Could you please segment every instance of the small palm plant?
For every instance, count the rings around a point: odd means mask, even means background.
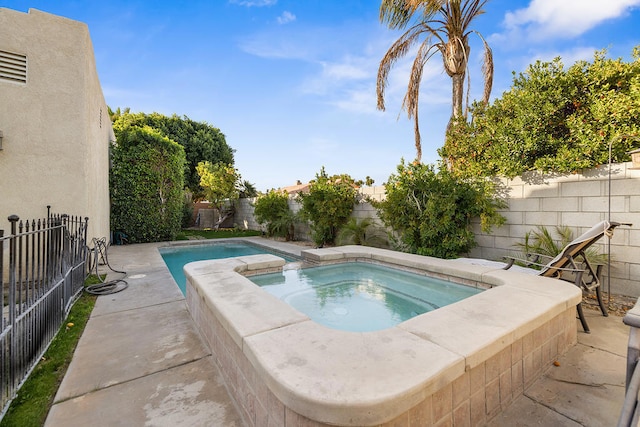
[[[379,247],[383,247],[387,245],[387,241],[384,234],[379,228],[375,226],[374,221],[370,218],[364,218],[358,221],[355,217],[351,217],[347,223],[340,229],[337,238],[338,244],[350,244]]]
[[[296,214],[290,211],[284,211],[278,216],[267,224],[268,235],[285,237],[285,241],[290,241],[294,240],[295,236],[295,223],[297,220]]]
[[[290,210],[289,203],[289,195],[285,192],[275,190],[271,190],[266,194],[260,195],[253,204],[254,208],[254,215],[257,222],[261,224],[266,224],[267,232],[269,236],[275,236],[284,237],[288,241],[294,239],[295,231],[295,223],[297,220],[297,215]]]
[[[555,232],[558,238],[554,238],[549,230],[543,226],[538,226],[536,230],[532,230],[526,233],[524,239],[524,243],[516,243],[515,246],[519,247],[526,255],[533,254],[537,254],[553,258],[561,252],[574,239],[572,230],[566,226],[555,226]],[[594,265],[607,263],[607,255],[602,253],[595,247],[591,247],[584,252],[589,263]]]

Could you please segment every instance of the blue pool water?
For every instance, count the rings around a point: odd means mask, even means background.
[[[416,316],[474,295],[483,290],[374,264],[354,262],[292,270],[285,270],[280,273],[259,275],[248,277],[255,283],[308,316],[313,320],[330,328],[358,332],[381,330],[395,325]]]
[[[226,242],[222,243],[211,243],[199,245],[189,245],[160,248],[158,249],[164,261],[183,294],[186,294],[186,278],[183,271],[183,266],[191,262],[212,259],[218,259],[259,254],[272,253],[283,258],[288,261],[296,261],[293,257],[287,256],[277,253],[272,252],[264,248],[241,242]]]

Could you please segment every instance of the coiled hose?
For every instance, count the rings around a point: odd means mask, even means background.
[[[105,265],[113,272],[126,275],[127,273],[123,271],[119,271],[112,268],[109,263],[107,253],[108,245],[105,237],[98,239],[93,237],[93,249],[90,249],[89,265],[90,265],[89,271],[93,271],[95,268],[95,274],[101,282],[84,287],[86,292],[95,295],[105,295],[117,293],[122,291],[128,287],[128,283],[123,278],[107,281],[103,281],[98,271],[98,264]]]

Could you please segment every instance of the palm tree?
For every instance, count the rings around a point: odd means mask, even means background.
[[[112,122],[115,122],[117,118],[127,114],[130,114],[130,107],[128,107],[123,110],[119,107],[114,111],[108,105],[108,113],[110,118]]]
[[[250,181],[244,180],[241,185],[240,193],[240,198],[253,198],[258,196],[259,192],[255,186],[255,184],[248,182]]]
[[[413,46],[421,41],[412,67],[407,91],[403,100],[402,108],[407,111],[408,117],[414,119],[415,144],[417,153],[416,160],[421,161],[421,140],[418,122],[418,110],[419,92],[423,69],[429,59],[436,53],[440,53],[446,73],[452,80],[452,112],[448,127],[452,126],[461,117],[466,118],[466,108],[463,114],[463,98],[468,105],[469,81],[467,72],[470,49],[468,38],[471,33],[477,34],[484,44],[484,61],[482,69],[484,77],[484,85],[483,102],[488,102],[491,92],[493,76],[493,64],[492,51],[481,34],[474,30],[469,29],[471,22],[478,16],[484,13],[483,7],[489,0],[382,0],[380,11],[380,20],[392,29],[403,29],[411,25],[401,37],[393,43],[380,62],[377,79],[377,108],[385,111],[384,96],[391,67],[400,59],[406,55]],[[464,86],[465,76],[467,76],[466,100]]]

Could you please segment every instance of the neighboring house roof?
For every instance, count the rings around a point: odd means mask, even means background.
[[[302,192],[308,194],[311,183],[302,184],[298,180],[298,184],[290,186],[280,188],[279,191],[286,191],[289,195],[296,194]],[[354,183],[349,184],[355,189],[359,189],[360,187]],[[334,182],[337,184],[341,183],[343,179],[339,178]]]
[[[305,183],[307,184],[298,184],[290,186],[280,188],[279,190],[287,192],[289,195],[293,194],[297,194],[301,192],[308,193],[309,191],[310,183]]]

